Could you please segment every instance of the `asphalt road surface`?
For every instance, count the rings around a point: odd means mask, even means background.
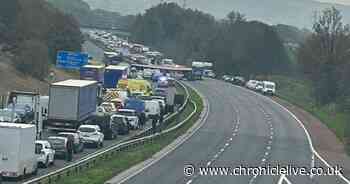
[[[154,184],[178,184],[182,183],[187,184],[193,183],[208,184],[234,183],[235,184],[272,184],[276,183],[319,184],[342,184],[347,182],[341,180],[338,176],[323,176],[295,175],[283,177],[274,173],[271,175],[260,175],[253,177],[257,167],[265,167],[265,172],[268,168],[289,166],[289,171],[298,171],[302,170],[309,171],[311,167],[319,167],[326,171],[327,167],[319,160],[313,156],[308,139],[303,129],[293,117],[282,108],[268,99],[242,88],[216,80],[207,79],[203,81],[189,82],[205,96],[207,97],[210,105],[209,111],[209,115],[203,127],[181,146],[159,161],[126,182],[128,184],[141,184],[145,183]],[[199,167],[207,167],[230,167],[228,174],[223,174],[212,172],[211,176],[204,176],[203,171],[201,175]],[[184,167],[190,163],[195,169],[192,176],[184,175]],[[238,171],[232,169],[241,167],[240,171],[243,175],[245,168],[247,173],[250,167],[250,175],[244,175],[236,176]],[[191,166],[187,171],[191,172]]]

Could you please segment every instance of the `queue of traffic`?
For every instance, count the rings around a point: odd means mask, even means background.
[[[271,96],[275,95],[276,91],[276,86],[275,82],[269,81],[250,80],[247,81],[243,78],[245,77],[237,76],[233,76],[226,75],[222,76],[222,78],[224,81],[229,82],[233,84],[243,86],[249,89],[254,91],[259,92],[265,95],[271,95]]]
[[[72,160],[73,154],[83,152],[86,147],[91,145],[96,148],[102,148],[105,139],[114,140],[119,135],[126,135],[131,131],[144,129],[146,122],[151,121],[154,129],[161,124],[165,115],[174,111],[176,90],[172,78],[166,76],[158,71],[152,71],[151,79],[144,79],[137,70],[136,78],[127,78],[132,71],[128,68],[118,76],[110,74],[107,68],[102,72],[105,80],[115,84],[107,88],[101,81],[98,74],[86,75],[87,71],[83,66],[80,80],[71,79],[54,83],[50,85],[47,108],[40,104],[40,97],[37,102],[28,94],[16,93],[8,107],[4,111],[9,112],[6,117],[1,115],[0,130],[0,169],[2,177],[19,177],[29,174],[35,174],[40,166],[45,168],[54,163],[56,159]],[[25,105],[29,108],[38,106],[43,114],[39,114],[43,122],[37,125],[34,121],[25,123],[19,120],[15,111],[10,111],[11,106],[17,106]],[[91,73],[100,73],[94,68],[105,68],[98,66],[86,66]],[[123,69],[126,67],[115,66]]]

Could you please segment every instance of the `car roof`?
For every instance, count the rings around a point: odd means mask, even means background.
[[[52,138],[55,139],[65,139],[63,140],[69,139],[65,137],[55,136],[49,136],[48,139]]]
[[[118,109],[118,112],[122,111],[123,112],[136,112],[136,110],[132,109]]]
[[[262,81],[266,84],[276,85],[274,84],[276,83],[269,81]]]
[[[99,126],[97,125],[82,125],[78,128],[84,127],[82,128],[97,128]]]
[[[57,134],[60,135],[65,134],[68,135],[77,135],[79,133],[71,132],[61,132]]]
[[[51,144],[46,140],[36,140],[35,143],[46,144]]]
[[[115,114],[111,116],[113,117],[111,118],[116,117],[125,117],[123,118],[127,117],[125,115]]]

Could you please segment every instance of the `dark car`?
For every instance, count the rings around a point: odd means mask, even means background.
[[[244,86],[245,84],[246,83],[244,78],[240,76],[236,76],[233,78],[233,82],[232,83],[236,85]]]

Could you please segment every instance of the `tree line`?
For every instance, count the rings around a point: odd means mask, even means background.
[[[132,39],[147,45],[150,45],[172,57],[179,63],[185,64],[189,64],[194,60],[200,60],[213,61],[215,70],[221,74],[229,73],[247,76],[252,75],[265,75],[275,73],[284,73],[289,71],[289,59],[280,38],[273,27],[258,21],[249,21],[241,14],[234,11],[228,14],[226,19],[222,20],[217,20],[212,16],[197,10],[188,9],[184,9],[174,3],[163,3],[149,9],[143,14],[137,15],[135,21],[131,26]]]
[[[0,44],[7,46],[7,50],[11,51],[14,56],[13,63],[16,68],[24,73],[29,74],[40,79],[44,79],[47,75],[51,64],[55,63],[57,50],[80,51],[83,41],[83,37],[80,31],[80,27],[75,18],[70,15],[66,15],[43,0],[5,0],[1,3],[0,10]]]
[[[298,51],[298,61],[306,77],[312,81],[313,87],[313,92],[316,100],[320,105],[335,104],[342,110],[350,111],[350,86],[349,82],[350,76],[350,29],[349,25],[343,23],[341,12],[333,7],[324,10],[315,15],[314,19],[313,30],[311,34],[301,46]]]

